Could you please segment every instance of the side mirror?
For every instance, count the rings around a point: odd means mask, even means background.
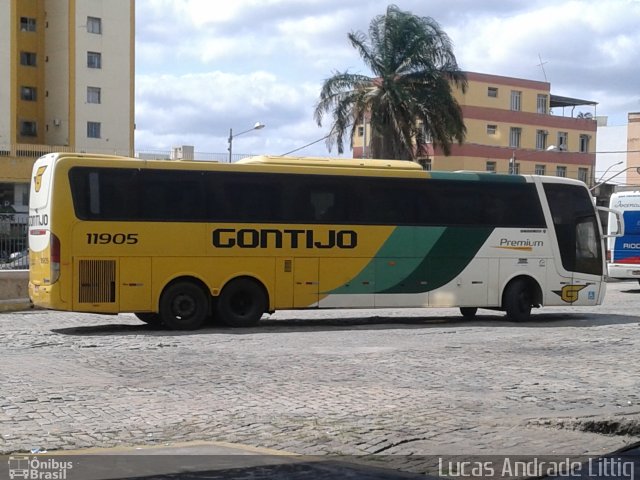
[[[606,238],[620,237],[624,235],[624,219],[621,211],[599,206],[597,209],[608,213],[608,232],[603,236]]]

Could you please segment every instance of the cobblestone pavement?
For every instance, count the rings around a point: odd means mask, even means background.
[[[545,308],[535,312],[532,322],[518,324],[505,321],[501,312],[481,311],[475,321],[463,320],[456,309],[348,311],[277,312],[255,329],[210,328],[195,332],[172,332],[143,325],[132,315],[110,316],[39,311],[0,314],[0,455],[39,448],[50,450],[125,445],[159,445],[195,440],[227,441],[309,455],[378,455],[396,460],[396,468],[426,472],[424,455],[597,454],[613,451],[640,439],[640,290],[635,282],[610,283],[605,304],[595,308]]]

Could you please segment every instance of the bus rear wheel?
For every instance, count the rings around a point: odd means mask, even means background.
[[[194,330],[203,326],[209,314],[209,297],[204,290],[194,283],[186,281],[181,281],[168,286],[161,295],[159,313],[163,323],[167,327],[173,330]]]
[[[232,281],[224,287],[217,301],[216,308],[217,315],[221,322],[232,327],[249,327],[257,325],[267,309],[267,305],[268,299],[263,287],[255,281],[247,278],[240,278]]]
[[[515,322],[523,322],[529,320],[533,302],[532,292],[525,280],[521,279],[517,279],[510,283],[505,290],[503,297],[503,307],[506,312],[508,319]]]

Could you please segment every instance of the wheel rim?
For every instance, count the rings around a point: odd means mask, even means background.
[[[182,319],[188,318],[194,315],[197,310],[197,304],[194,298],[190,296],[185,294],[177,295],[172,302],[172,311],[175,317]]]
[[[531,302],[529,294],[525,291],[521,291],[519,295],[518,296],[518,308],[521,313],[525,313],[531,309]]]
[[[235,314],[243,317],[248,315],[252,310],[254,306],[254,302],[252,297],[249,293],[245,292],[237,292],[231,297],[229,306],[234,313]]]

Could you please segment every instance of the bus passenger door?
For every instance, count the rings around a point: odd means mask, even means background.
[[[601,276],[604,272],[604,263],[601,245],[601,240],[595,215],[569,218],[563,222],[555,221],[555,228],[559,254],[555,260],[555,272],[549,272],[547,289],[549,290],[545,304],[550,305],[596,305],[601,299]]]
[[[293,304],[294,308],[305,308],[318,307],[319,293],[319,258],[294,258],[293,276],[294,280],[293,285],[294,290],[293,299]]]

